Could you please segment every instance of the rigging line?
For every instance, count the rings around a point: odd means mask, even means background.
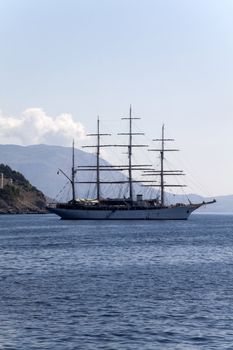
[[[128,186],[124,185],[123,186],[124,190],[123,194],[124,192],[124,198],[127,198],[128,192]]]
[[[113,153],[117,156],[113,157],[119,159],[120,163],[123,161],[121,160],[123,159],[119,158],[119,156],[118,152],[111,152]],[[128,159],[125,159],[126,163],[128,163],[127,160]],[[120,139],[119,135],[118,138],[119,139]],[[122,139],[121,137],[121,141],[122,143]],[[127,176],[126,173],[125,175]],[[134,157],[134,159],[135,159],[135,158]],[[124,173],[124,172],[123,171],[123,173]]]
[[[120,171],[119,173],[117,172],[112,172],[114,173],[110,172],[112,173],[112,177],[114,181],[118,181],[117,180],[119,177],[119,181],[123,176],[123,175]],[[117,190],[117,187],[118,187],[118,192],[121,192],[122,188],[120,184],[119,186],[118,186],[116,187],[115,185],[114,192],[115,194]],[[111,186],[113,189],[113,184]]]
[[[112,169],[112,171],[107,172],[109,173],[104,173],[103,178],[107,180],[112,179],[110,180],[117,181],[121,176],[122,178],[122,172]],[[105,193],[107,190],[107,193],[112,193],[115,197],[116,193],[116,186],[115,186],[112,184],[111,183],[109,188],[108,186],[106,191],[105,189]],[[105,187],[106,189],[106,186]]]
[[[184,192],[184,188],[181,188],[181,191],[183,191],[183,196],[188,200],[186,201],[191,202],[188,195]]]
[[[148,153],[148,149],[152,146],[148,145],[148,148],[143,148],[143,147],[138,150],[138,155],[139,153],[140,158],[144,159],[150,164],[154,164],[155,160],[155,158],[152,154],[151,156],[149,151]],[[148,143],[149,145],[149,142]]]
[[[71,191],[71,189],[70,186],[66,196],[66,201],[67,203],[70,197]]]
[[[145,193],[146,198],[149,198],[150,200],[151,189],[148,187],[147,186]]]
[[[126,193],[126,191],[127,187],[123,184],[122,186],[119,186],[119,190],[120,198],[125,197]]]
[[[189,200],[188,196],[183,187],[179,188],[181,189],[177,189],[178,193],[176,191],[177,196],[178,194],[180,195],[182,194],[183,195]],[[166,158],[165,159],[166,169],[167,167],[169,171],[170,170],[174,169],[174,167],[172,163]],[[170,179],[178,184],[182,184],[180,181],[179,177],[174,175],[173,177],[172,175]],[[189,187],[187,182],[187,178],[186,177],[182,177],[182,180],[183,184],[188,185],[186,186]],[[171,188],[170,191],[168,192],[171,192]],[[180,193],[181,191],[181,194],[179,194]]]
[[[185,184],[186,182],[188,189],[189,187],[190,191],[192,191],[196,192],[196,191],[200,192],[205,193],[207,194],[207,197],[211,197],[206,192],[206,189],[197,181],[196,180],[192,175],[192,174],[187,173],[188,177],[188,181],[185,181]],[[186,178],[187,180],[187,177]]]
[[[159,195],[159,191],[158,187],[155,191],[155,189],[151,187],[150,190],[150,195],[152,198],[156,197],[156,199]]]
[[[203,186],[203,182],[202,184],[199,180],[197,180],[200,176],[196,171],[192,170],[193,168],[193,167],[190,162],[185,159],[185,162],[183,158],[179,157],[178,159],[184,168],[188,170],[186,171],[190,182],[191,180],[193,184],[193,185],[197,187],[193,189],[195,190],[193,191],[200,190],[203,194],[204,192],[207,197],[211,197],[211,195],[209,189]],[[196,174],[195,176],[192,174]]]
[[[139,150],[144,154],[144,155],[146,158],[150,163],[154,163],[154,158],[151,154],[150,156],[150,152],[147,152],[147,150],[143,148]],[[152,141],[145,133],[143,136],[146,141],[148,141],[149,147],[150,149],[150,145]],[[135,127],[136,131],[140,132],[141,130],[137,125],[137,123],[135,123]]]
[[[66,183],[63,187],[58,193],[55,198],[55,200],[57,200],[59,196],[60,195],[61,195],[65,188],[69,183],[69,181],[67,182]],[[60,196],[60,198],[61,198],[61,197]]]
[[[97,184],[89,184],[89,188],[91,195],[92,198],[95,198],[96,196],[96,190],[95,192]],[[96,179],[96,173],[94,170],[92,173],[92,179],[90,180],[95,181]]]
[[[177,199],[174,199],[178,196],[180,197],[179,199],[179,203],[180,201],[184,202],[190,202],[189,198],[185,191],[184,192],[184,188],[181,187],[180,189],[180,193],[174,192],[176,191],[171,188],[170,187],[168,194],[170,194],[170,199],[172,195],[173,199],[172,202],[173,202]],[[186,201],[185,200],[186,198]]]
[[[90,194],[92,190],[92,184],[87,184],[86,189],[86,195],[84,192],[84,197],[87,196],[85,197],[89,199]],[[94,181],[94,171],[90,173],[89,174],[90,181]]]
[[[115,159],[116,160],[121,163],[122,162],[122,158],[119,157],[119,152],[117,152],[117,149],[113,148],[111,148],[111,150],[108,154],[107,151],[105,151],[107,155],[111,156],[110,157]],[[117,144],[121,142],[116,141],[116,145]],[[109,160],[108,163],[112,164],[111,160],[110,162]]]
[[[86,196],[83,197],[87,197],[85,198],[89,199],[90,189],[91,185],[90,187],[90,183],[87,187],[87,189]]]
[[[164,159],[164,163],[165,165],[167,170],[172,172],[172,171],[174,172],[177,167],[171,166],[172,163],[166,158]],[[172,181],[173,179],[173,178],[177,180],[178,180],[179,176],[178,176],[174,174],[174,175],[171,176]],[[186,176],[185,178],[185,176],[181,178],[185,180],[181,180],[184,181],[185,181]],[[180,174],[181,175],[187,175],[182,172]],[[178,171],[179,173],[179,170]]]

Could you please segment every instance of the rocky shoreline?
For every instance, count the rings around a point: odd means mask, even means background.
[[[13,170],[7,165],[0,164],[1,183],[0,194],[0,214],[47,214],[46,205],[46,199],[43,193],[29,183],[29,181],[20,173]]]

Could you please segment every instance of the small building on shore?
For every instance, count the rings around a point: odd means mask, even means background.
[[[0,189],[5,189],[3,188],[7,185],[11,185],[13,184],[13,180],[10,178],[5,177],[3,173],[0,173]]]

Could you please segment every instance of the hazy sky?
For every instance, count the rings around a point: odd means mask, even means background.
[[[102,118],[107,129],[119,128],[119,118],[127,114],[131,102],[135,115],[144,119],[136,124],[145,131],[149,138],[158,137],[162,123],[166,124],[168,136],[176,138],[178,146],[182,151],[179,156],[187,173],[192,174],[196,182],[202,184],[198,191],[208,195],[233,194],[233,117],[233,0],[67,0],[0,0],[0,142],[5,143],[11,142],[25,144],[45,142],[66,144],[74,136],[82,138],[85,130],[94,131],[97,114]],[[124,123],[121,131],[125,131]]]

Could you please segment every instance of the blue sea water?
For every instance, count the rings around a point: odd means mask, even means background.
[[[47,349],[65,350],[82,349],[88,350],[105,349],[129,350],[170,349],[233,349],[233,215],[217,215],[195,214],[188,221],[128,222],[62,221],[52,215],[0,215],[0,349],[22,350]]]

